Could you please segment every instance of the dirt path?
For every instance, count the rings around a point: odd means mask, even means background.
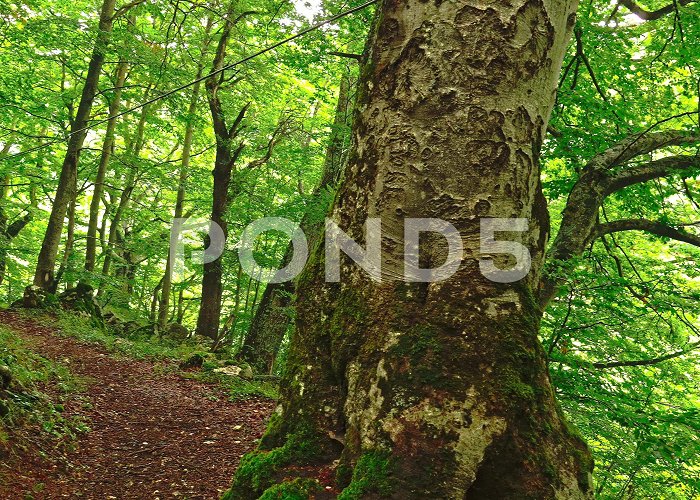
[[[0,324],[12,326],[40,355],[66,363],[75,374],[93,379],[81,401],[75,400],[66,406],[64,416],[83,415],[88,419],[91,431],[80,437],[77,450],[61,460],[43,460],[21,455],[10,464],[12,472],[5,476],[6,485],[0,484],[0,499],[24,499],[33,486],[43,482],[43,491],[34,494],[34,498],[131,499],[181,498],[198,499],[216,499],[228,485],[242,455],[253,448],[274,405],[268,399],[255,399],[231,403],[221,388],[182,378],[174,373],[162,373],[154,363],[116,359],[100,347],[57,336],[49,329],[10,312],[1,311]]]

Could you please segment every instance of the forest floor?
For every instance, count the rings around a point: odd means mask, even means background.
[[[36,445],[0,460],[0,499],[46,498],[129,499],[184,498],[195,499],[215,499],[227,488],[242,455],[254,448],[264,429],[264,425],[275,404],[271,399],[255,397],[233,402],[223,387],[182,377],[168,362],[151,362],[118,357],[98,345],[85,343],[57,334],[56,330],[9,311],[0,311],[0,323],[14,329],[37,354],[67,365],[73,374],[85,380],[85,390],[65,402],[63,417],[84,419],[90,431],[79,435],[72,451],[42,449],[42,458],[38,452],[42,448],[38,429],[34,440],[28,435],[28,440]],[[46,386],[48,395],[57,390]]]

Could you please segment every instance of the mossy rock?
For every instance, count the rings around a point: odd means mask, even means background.
[[[188,358],[184,360],[179,364],[179,368],[184,370],[196,368],[202,368],[206,360],[206,354],[200,353],[192,353]]]
[[[63,309],[78,312],[88,316],[95,322],[96,326],[104,326],[104,321],[101,307],[95,296],[95,290],[89,285],[81,283],[74,288],[67,289],[58,296],[58,301]]]
[[[164,331],[164,335],[171,339],[179,341],[183,341],[190,336],[190,331],[184,326],[178,323],[171,323],[166,326]]]
[[[25,288],[22,299],[16,301],[11,304],[12,309],[13,308],[43,309],[56,302],[55,301],[55,297],[40,287],[30,285]]]

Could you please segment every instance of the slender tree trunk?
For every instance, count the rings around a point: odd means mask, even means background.
[[[69,205],[76,195],[75,190],[77,183],[77,171],[80,154],[87,131],[85,129],[88,123],[93,103],[97,90],[99,79],[112,29],[115,0],[104,0],[101,10],[97,37],[82,92],[81,98],[76,115],[71,125],[71,134],[68,144],[51,213],[38,258],[33,284],[47,290],[54,288],[54,269],[66,213]]]
[[[294,280],[288,282],[269,284],[266,288],[259,306],[256,311],[241,351],[241,357],[260,373],[270,373],[281,343],[292,322],[291,304],[295,289]],[[316,241],[315,237],[320,231],[320,221],[314,219],[313,214],[318,213],[317,204],[324,196],[326,190],[335,190],[344,163],[351,122],[352,107],[351,77],[349,73],[342,76],[333,125],[324,163],[322,178],[312,196],[312,209],[305,214],[299,226],[306,236],[311,237],[309,244],[312,249]],[[293,247],[290,242],[285,252],[281,266],[287,265],[293,256]]]
[[[128,207],[133,191],[136,187],[138,167],[136,163],[144,143],[145,126],[150,107],[146,106],[142,110],[138,125],[135,133],[128,148],[128,152],[129,160],[133,163],[129,165],[129,170],[110,225],[102,271],[103,278],[100,283],[98,291],[98,295],[102,295],[106,282],[104,278],[109,276],[112,262],[118,242],[120,228],[123,215]]]
[[[200,83],[198,82],[193,86],[188,111],[188,117],[185,131],[176,202],[174,213],[174,218],[178,219],[182,218],[184,210],[184,202],[187,178],[189,174],[189,167],[192,143],[194,135],[194,121],[200,90]],[[168,254],[162,288],[160,306],[159,304],[158,325],[159,329],[163,329],[166,325],[168,316],[168,311],[172,286],[172,269],[169,255]],[[202,60],[197,67],[196,80],[199,80],[202,74],[204,65]],[[211,26],[211,18],[208,19],[206,32],[208,37]],[[206,40],[202,50],[203,57],[210,41]]]
[[[33,220],[33,212],[29,209],[26,214],[10,223],[4,205],[5,201],[9,195],[12,182],[12,179],[8,174],[1,179],[2,185],[0,191],[0,286],[6,277],[7,263],[7,256],[9,247],[13,239],[17,237],[22,230]],[[35,194],[36,186],[35,182],[30,182],[29,191],[30,203],[30,207],[34,209],[38,208],[38,201]],[[12,146],[12,142],[6,142],[0,154],[0,160],[8,154]],[[37,169],[40,170],[41,165],[37,164]]]
[[[116,117],[120,109],[122,88],[125,82],[127,73],[127,66],[126,62],[120,62],[117,67],[115,89],[112,101],[109,106],[109,117],[94,186],[93,195],[90,206],[86,245],[85,270],[90,273],[94,271],[96,258],[98,223],[101,202],[104,189],[104,180],[114,146],[114,136],[117,121]]]
[[[348,258],[342,259],[340,283],[325,283],[323,244],[317,247],[298,283],[297,324],[290,349],[279,408],[254,458],[244,459],[229,498],[255,498],[277,477],[293,477],[294,469],[278,470],[285,461],[297,466],[311,460],[339,460],[338,475],[341,486],[350,483],[343,498],[556,499],[592,498],[592,460],[585,444],[571,431],[557,407],[538,335],[541,313],[536,300],[549,228],[548,213],[539,178],[538,152],[554,101],[558,74],[575,17],[576,1],[546,0],[470,6],[460,2],[381,2],[361,83],[353,135],[355,143],[332,217],[350,237],[364,245],[365,220],[380,217],[383,237],[382,281],[374,281]],[[403,231],[405,218],[439,218],[452,223],[461,233],[465,255],[457,273],[435,284],[404,281]],[[528,230],[495,237],[521,243],[531,254],[532,266],[526,277],[511,284],[487,280],[480,268],[480,218],[527,218]],[[427,238],[419,244],[422,267],[437,267],[446,260],[443,238]],[[511,255],[495,253],[484,255],[501,268],[512,268]],[[254,474],[256,463],[266,465],[265,473]],[[268,450],[281,446],[285,449],[272,455]]]
[[[219,243],[224,246],[228,235],[228,227],[225,216],[229,201],[229,190],[234,166],[243,148],[243,143],[233,144],[240,131],[240,126],[247,110],[247,105],[241,110],[231,126],[228,126],[219,95],[220,75],[214,75],[206,81],[207,94],[216,141],[216,155],[213,173],[213,187],[211,221],[219,225],[223,232],[224,241]],[[204,265],[202,283],[202,297],[197,324],[197,333],[218,341],[222,302],[222,278],[223,270],[221,256],[215,260]],[[229,3],[226,19],[213,62],[213,72],[223,68],[227,45],[235,22],[234,17],[236,1]],[[209,247],[212,241],[207,235],[204,246]]]

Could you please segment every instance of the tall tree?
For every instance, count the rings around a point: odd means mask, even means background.
[[[340,459],[340,482],[358,497],[380,493],[395,498],[584,498],[592,496],[592,461],[586,445],[568,426],[556,405],[538,335],[541,313],[537,298],[549,229],[546,202],[541,191],[538,156],[553,105],[558,75],[575,19],[576,2],[558,0],[477,7],[448,2],[381,2],[363,73],[354,130],[354,146],[332,216],[349,235],[362,243],[366,219],[380,217],[383,232],[382,281],[375,281],[346,258],[339,283],[325,283],[323,245],[318,246],[298,284],[297,324],[282,385],[281,413],[272,420],[258,453],[243,462],[231,490],[231,498],[256,498],[272,479],[250,473],[252,465],[280,455],[296,466],[311,449],[315,458]],[[447,280],[432,284],[404,281],[403,225],[406,218],[438,218],[450,221],[461,233],[466,257],[457,272]],[[480,218],[527,218],[527,230],[513,235],[530,253],[532,265],[528,276],[511,284],[491,281],[480,270]],[[436,266],[446,260],[444,240],[426,238],[419,247],[422,266]],[[510,267],[508,255],[493,255],[498,267]],[[280,446],[285,452],[266,451]],[[391,481],[381,480],[390,471]]]
[[[108,108],[109,118],[106,130],[95,180],[90,208],[86,243],[85,266],[86,272],[93,272],[95,268],[97,241],[98,221],[104,186],[105,177],[114,146],[116,124],[117,120],[116,115],[120,112],[122,88],[125,84],[128,66],[125,62],[121,61],[117,65],[114,94]]]
[[[210,41],[209,34],[213,21],[209,16],[206,27],[206,38],[202,47],[200,60],[198,64],[195,78],[197,82],[193,86],[187,112],[187,118],[183,142],[183,146],[176,199],[174,211],[174,219],[183,218],[186,184],[189,173],[192,145],[195,129],[195,115],[199,98],[201,85],[199,81],[202,75],[204,67],[203,60]],[[172,264],[169,255],[161,287],[161,294],[158,313],[158,327],[162,330],[166,325],[168,319],[170,299],[172,287]]]
[[[224,242],[218,242],[224,244],[228,233],[228,225],[225,217],[229,199],[229,192],[233,169],[245,145],[243,141],[237,141],[248,106],[244,106],[229,125],[226,118],[219,93],[221,85],[224,80],[224,73],[220,71],[224,68],[226,51],[232,29],[243,16],[234,19],[237,3],[233,0],[229,5],[212,66],[212,75],[206,81],[207,94],[216,141],[216,155],[213,173],[214,182],[213,187],[211,221],[219,225],[223,232]],[[211,262],[205,264],[202,282],[202,299],[197,324],[197,333],[218,340],[223,288],[222,281],[222,257],[220,256]],[[204,241],[207,248],[212,243],[208,235]]]
[[[113,25],[116,0],[104,0],[101,9],[97,36],[85,79],[79,105],[76,114],[71,123],[71,133],[61,171],[52,209],[37,262],[34,278],[34,284],[48,291],[55,287],[54,272],[58,249],[67,209],[76,195],[75,191],[77,183],[78,164],[84,140],[87,134],[87,127],[98,86],[99,79],[111,33]]]
[[[142,108],[138,123],[127,147],[126,158],[128,162],[128,168],[120,195],[110,224],[102,270],[102,278],[98,291],[100,295],[104,292],[106,284],[106,278],[109,277],[113,259],[118,254],[119,234],[124,214],[128,207],[134,190],[138,181],[140,155],[145,143],[144,137],[147,119],[152,109],[152,105],[147,105]],[[150,88],[143,95],[148,96]]]

